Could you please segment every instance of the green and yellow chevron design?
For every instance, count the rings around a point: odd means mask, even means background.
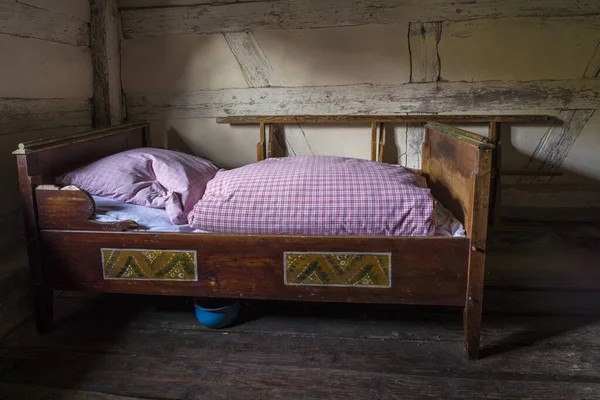
[[[101,249],[102,254],[103,270],[105,279],[129,280],[162,280],[197,281],[197,271],[196,252],[184,250],[153,250],[131,249],[108,249]]]

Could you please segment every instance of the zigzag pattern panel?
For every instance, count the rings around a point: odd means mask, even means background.
[[[105,280],[154,280],[197,281],[197,258],[196,251],[186,250],[166,250],[101,248],[102,255],[103,275]]]
[[[362,253],[316,252],[284,252],[284,279],[286,285],[315,286],[331,286],[377,288],[391,288],[391,253]]]

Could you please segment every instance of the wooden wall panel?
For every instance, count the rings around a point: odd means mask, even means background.
[[[570,18],[519,18],[490,20],[443,22],[443,35],[439,45],[443,79],[452,81],[465,80],[529,80],[552,79],[576,79],[582,76],[600,39],[600,17],[596,16]]]
[[[66,44],[77,46],[89,46],[89,28],[87,23],[80,19],[63,14],[16,2],[10,2],[0,1],[0,34],[5,34],[20,37],[32,38]]]
[[[243,88],[247,86],[239,66],[227,43],[222,35],[185,35],[177,36],[141,39],[137,40],[125,40],[121,43],[123,88],[126,94],[150,92],[159,93],[175,93],[194,90],[216,90],[226,88]]]
[[[224,115],[296,114],[515,113],[547,113],[563,117],[561,128],[538,125],[532,127],[508,126],[503,130],[505,170],[564,171],[565,167],[583,170],[569,160],[569,149],[578,148],[576,139],[586,131],[585,126],[598,104],[600,57],[600,2],[580,2],[568,7],[563,0],[490,2],[482,0],[449,3],[441,0],[412,3],[383,0],[376,3],[361,0],[303,1],[284,0],[239,2],[200,0],[121,0],[125,48],[138,49],[146,45],[145,63],[129,62],[130,79],[125,79],[127,103],[132,119],[147,118],[166,129],[185,127],[181,142],[194,142],[196,147],[209,136],[199,122]],[[290,154],[362,154],[362,137],[337,135],[338,130],[303,124],[286,126],[286,143]],[[419,168],[423,130],[420,125],[388,126],[385,160]],[[220,71],[228,70],[231,78],[221,79],[208,68],[195,66],[204,53],[222,59]],[[188,47],[191,41],[225,41],[232,57],[226,57],[221,44],[218,51],[204,46]],[[593,164],[593,146],[580,147],[576,157],[585,165]],[[159,49],[179,48],[177,57],[158,57]],[[576,174],[566,172],[565,177],[553,178],[553,183],[570,182]],[[590,167],[585,170],[600,182],[600,173]],[[145,76],[137,66],[143,64],[154,72]],[[237,127],[227,127],[227,138],[234,138]],[[508,183],[527,180],[511,175]],[[194,83],[210,77],[212,85]],[[230,147],[244,146],[246,142],[230,143]],[[131,58],[134,53],[124,50],[124,58]],[[228,160],[227,164],[237,164],[242,158]],[[227,160],[226,152],[215,157]],[[549,179],[535,179],[539,183]]]
[[[92,94],[92,71],[89,44],[89,0],[24,0],[14,1],[0,0],[0,108],[0,148],[4,149],[0,157],[0,177],[5,184],[4,195],[0,201],[0,222],[0,252],[13,248],[14,244],[22,238],[22,225],[15,158],[11,153],[20,141],[80,131],[90,127],[92,116],[90,98]]]
[[[269,2],[262,1],[213,5],[206,4],[177,7],[164,7],[123,10],[123,25],[125,38],[131,38],[174,34],[235,32],[274,29],[318,28],[337,26],[352,26],[362,24],[392,24],[412,22],[462,21],[490,18],[525,17],[574,16],[592,14],[600,12],[600,3],[592,1],[578,3],[576,7],[566,6],[563,0],[533,0],[527,1],[511,0],[499,2],[479,0],[464,0],[449,2],[442,0],[432,0],[416,2],[400,2],[396,0],[381,0],[375,5],[369,0],[305,0],[301,2],[296,0],[282,0]]]
[[[394,84],[410,82],[410,57],[407,37],[408,23],[389,25],[366,25],[335,28],[280,30],[265,30],[253,32],[272,68],[281,86],[311,86],[357,84],[363,83],[382,84]]]
[[[92,96],[91,76],[92,72],[91,60],[89,48],[85,47],[67,45],[58,43],[0,34],[0,49],[3,53],[0,57],[0,97],[23,98],[75,98],[86,99]]]
[[[4,135],[19,132],[37,130],[47,130],[55,128],[62,128],[84,126],[90,124],[92,112],[89,99],[4,99],[0,98],[0,124],[1,128],[0,135]],[[8,153],[15,149],[6,149]]]

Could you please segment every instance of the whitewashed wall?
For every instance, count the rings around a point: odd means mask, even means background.
[[[92,95],[92,72],[89,45],[89,0],[0,0],[0,150],[0,175],[5,189],[0,199],[0,249],[11,243],[22,233],[20,204],[15,157],[10,153],[23,141],[85,130],[91,126],[91,111],[89,99]]]
[[[502,160],[504,170],[562,171],[563,177],[504,177],[503,184],[598,184],[600,180],[600,115],[595,113],[600,92],[600,82],[597,78],[600,65],[600,3],[556,0],[502,3],[428,0],[416,5],[391,0],[378,2],[378,8],[363,0],[337,0],[328,2],[283,0],[248,2],[196,0],[121,0],[123,30],[122,53],[122,80],[130,119],[150,119],[155,142],[208,157],[227,168],[254,162],[257,127],[216,125],[214,117],[227,115],[375,113],[380,114],[424,113],[544,113],[562,118],[563,126],[510,126],[504,132]],[[290,154],[336,154],[367,158],[369,154],[369,126],[359,126],[328,128],[304,125],[285,128]],[[386,151],[385,160],[415,167],[420,164],[420,127],[396,126],[388,137],[394,141]],[[486,133],[482,126],[472,126],[473,131]]]

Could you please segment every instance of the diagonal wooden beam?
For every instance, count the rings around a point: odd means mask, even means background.
[[[595,78],[599,77],[600,73],[600,42],[599,42],[590,62],[587,67],[585,72],[584,75],[585,78]]]
[[[238,33],[225,33],[224,37],[228,44],[241,69],[243,75],[249,87],[254,88],[258,88],[281,85],[274,71],[269,62],[267,57],[259,43],[252,32],[240,32]],[[292,155],[303,154],[314,154],[314,153],[300,124],[297,124],[296,128],[288,127],[284,134],[282,127],[278,128],[279,141],[285,138],[286,147]]]
[[[259,43],[257,41],[253,33],[249,32],[242,32],[238,33],[227,33],[223,35],[227,42],[241,69],[243,75],[247,83],[251,87],[260,87],[277,86],[278,84],[271,66]]]
[[[554,172],[558,170],[568,155],[570,150],[588,121],[596,109],[588,109],[574,110],[570,110],[562,110],[559,117],[559,123],[554,123],[543,136],[538,145],[532,154],[525,168],[538,161],[542,161],[539,166],[537,172]],[[584,79],[593,79],[598,77],[600,70],[600,41],[588,65],[584,74]],[[553,177],[539,177],[529,178],[529,182],[549,182]],[[520,183],[524,183],[524,179],[520,179]]]
[[[580,134],[588,120],[593,114],[595,110],[591,109],[583,110],[565,110],[561,111],[559,118],[562,122],[554,124],[544,135],[536,148],[532,154],[526,167],[538,161],[542,161],[537,171],[544,172],[550,172],[558,170],[569,153],[571,148]],[[545,178],[536,177],[535,182]]]

